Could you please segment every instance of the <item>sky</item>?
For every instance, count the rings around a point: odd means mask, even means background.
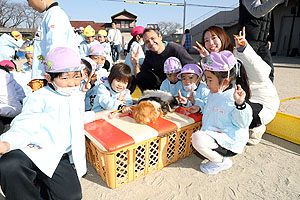
[[[184,6],[149,5],[133,3],[125,3],[118,0],[58,0],[60,7],[62,7],[70,18],[71,21],[94,21],[100,23],[111,23],[111,16],[117,14],[125,9],[129,12],[137,16],[137,26],[145,26],[148,24],[154,24],[160,22],[175,22],[183,25],[183,20]],[[197,6],[186,6],[186,21],[185,19],[186,28],[191,28],[191,21],[194,26],[217,11],[226,10],[232,10],[230,9],[225,9],[205,8]],[[238,7],[238,0],[186,0],[186,4],[195,4],[232,7],[230,6]],[[184,0],[153,0],[159,2],[167,2],[172,3],[183,4]],[[144,1],[153,2],[152,0],[142,0]]]

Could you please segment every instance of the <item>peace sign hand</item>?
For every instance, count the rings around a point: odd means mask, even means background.
[[[240,85],[235,85],[235,91],[233,95],[233,97],[237,105],[240,105],[244,103],[246,95],[246,92],[244,91]]]

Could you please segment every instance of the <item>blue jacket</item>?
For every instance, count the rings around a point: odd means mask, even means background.
[[[123,96],[125,92],[126,94],[125,99],[126,103],[124,104],[127,106],[129,106],[133,104],[132,97],[131,99],[130,91],[127,89],[126,89],[120,93],[115,92],[111,87],[108,81],[105,81],[103,84],[99,85],[98,89],[97,90],[96,96],[94,100],[94,104],[92,108],[92,111],[99,112],[99,111],[108,110],[118,110],[121,105],[124,105],[121,101],[117,100],[122,93]]]
[[[79,48],[80,56],[80,57],[84,57],[88,56],[88,53],[91,46],[98,44],[100,45],[100,43],[96,40],[92,41],[91,43],[87,43],[86,40],[83,40],[80,44]]]
[[[0,36],[0,61],[5,60],[13,60],[15,53],[18,49],[19,48],[21,47],[24,42],[22,39],[20,39],[17,41],[12,37],[9,35],[5,33],[4,34]]]
[[[137,42],[133,42],[131,46],[136,53],[138,48],[139,48],[139,56],[138,54],[139,61],[139,65],[140,67],[143,63],[145,58],[145,54],[144,54],[142,46]],[[127,55],[125,59],[125,64],[127,64],[131,69],[132,75],[134,75],[134,72],[133,65],[130,58],[130,54],[132,53],[132,49],[131,48]]]
[[[72,49],[79,54],[78,48],[79,44],[68,17],[64,11],[58,6],[54,6],[47,10],[41,23],[36,32],[34,40],[33,62],[32,67],[32,79],[44,79],[45,67],[38,58],[41,54],[45,58],[48,52],[52,49],[56,47],[68,47]]]
[[[10,130],[9,130],[0,136],[2,141],[6,141],[10,144],[11,150],[18,149],[22,150],[34,163],[39,169],[49,177],[51,178],[61,158],[64,153],[69,153],[74,162],[78,176],[79,178],[86,173],[85,141],[84,130],[84,125],[85,119],[89,118],[87,122],[95,120],[95,112],[84,112],[83,93],[79,91],[75,94],[71,96],[65,96],[60,94],[53,90],[48,86],[46,86],[33,93],[24,100],[24,105],[22,111],[12,122]]]
[[[242,110],[238,110],[235,105],[233,97],[234,89],[230,89],[220,93],[210,93],[208,97],[207,103],[203,112],[202,124],[201,131],[209,131],[206,133],[216,140],[219,145],[233,152],[238,153],[242,153],[243,149],[245,146],[249,138],[249,126],[252,120],[252,110],[250,106],[246,103],[246,108]]]
[[[181,90],[182,88],[182,84],[181,80],[178,80],[177,83],[173,84],[167,79],[169,78],[166,78],[162,83],[160,87],[160,90],[168,92],[172,94],[172,96],[178,96],[178,90]]]

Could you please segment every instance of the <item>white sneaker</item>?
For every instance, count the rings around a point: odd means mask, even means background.
[[[266,126],[263,124],[259,126],[249,130],[249,139],[247,144],[250,145],[254,145],[258,144],[261,140],[262,137],[266,130]]]
[[[224,170],[226,170],[232,167],[232,162],[228,157],[224,157],[223,160],[224,161],[220,163],[209,161],[206,163],[200,165],[200,170],[206,174],[216,174],[221,171]]]

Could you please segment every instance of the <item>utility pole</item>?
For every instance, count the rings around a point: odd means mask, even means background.
[[[184,0],[184,7],[183,20],[183,34],[184,36],[185,27],[185,23],[186,9],[186,0]]]

